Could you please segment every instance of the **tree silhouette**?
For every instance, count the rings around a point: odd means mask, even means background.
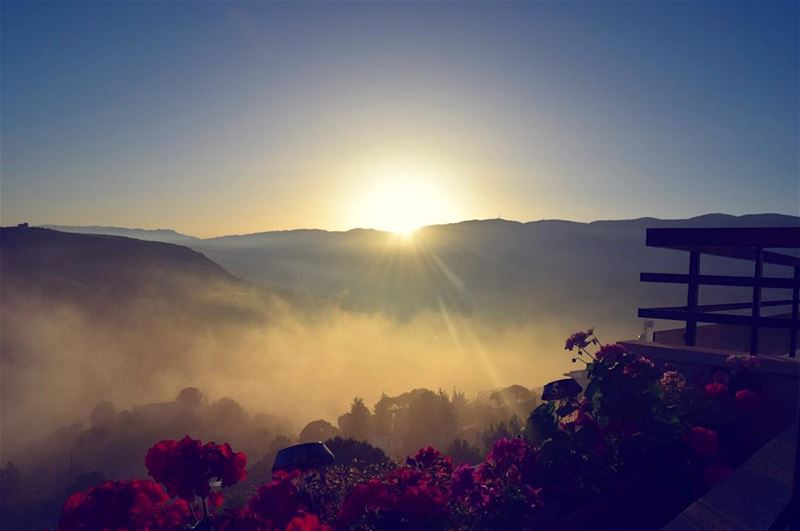
[[[344,435],[359,440],[367,440],[370,432],[371,417],[371,413],[364,403],[363,398],[355,397],[351,405],[350,412],[343,415],[338,418],[338,422],[339,428]]]
[[[323,441],[337,437],[339,430],[328,422],[322,419],[313,421],[306,425],[300,433],[299,438],[300,443]]]

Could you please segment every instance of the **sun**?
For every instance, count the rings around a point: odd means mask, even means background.
[[[408,179],[395,179],[376,182],[363,196],[358,209],[362,225],[381,230],[385,230],[409,239],[415,230],[423,226],[439,222],[449,209],[445,195],[437,191],[433,185],[425,182]]]

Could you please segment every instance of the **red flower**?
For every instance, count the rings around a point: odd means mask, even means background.
[[[158,481],[164,484],[171,495],[179,497],[191,502],[196,496],[205,497],[210,494],[209,480],[219,479],[224,487],[234,485],[246,476],[246,455],[240,452],[234,453],[227,443],[219,445],[211,441],[203,446],[201,441],[185,436],[181,441],[162,440],[148,450],[145,460],[145,464],[151,476]]]
[[[762,397],[756,393],[746,389],[741,389],[735,393],[735,402],[737,409],[743,412],[749,412],[754,411],[760,408],[763,402]]]
[[[498,478],[502,477],[515,483],[526,482],[534,475],[536,460],[536,454],[533,448],[523,439],[516,438],[512,439],[501,439],[496,441],[492,449],[486,457],[484,464],[480,467],[479,474],[482,478]]]
[[[416,468],[402,467],[389,472],[383,480],[373,479],[360,484],[353,488],[340,509],[339,527],[345,529],[355,528],[382,529],[437,529],[443,526],[448,513],[447,498],[444,491],[434,483],[438,476]]]
[[[595,355],[596,358],[601,361],[605,361],[611,363],[618,361],[626,354],[626,350],[624,346],[618,343],[616,344],[607,344],[600,348]]]
[[[392,512],[396,513],[402,521],[415,523],[414,527],[418,528],[433,520],[438,520],[445,514],[447,500],[441,489],[427,483],[402,489],[397,497],[396,502],[392,508]]]
[[[454,497],[459,498],[466,496],[471,493],[475,486],[475,469],[473,466],[464,464],[458,467],[453,473],[451,479],[451,493]]]
[[[381,510],[385,510],[393,504],[393,497],[389,491],[387,486],[377,479],[372,479],[353,488],[341,507],[340,516],[340,522],[344,528],[349,528],[353,525],[358,522],[362,515],[368,512],[375,513]]]
[[[247,510],[271,522],[278,528],[283,529],[296,517],[301,515],[303,509],[296,486],[291,481],[284,479],[277,479],[261,487],[248,503]]]
[[[712,382],[705,385],[704,390],[706,395],[711,398],[719,398],[725,396],[728,392],[728,388],[725,384],[717,382]]]
[[[179,529],[184,529],[190,515],[190,508],[186,501],[175,497],[172,501],[161,506],[152,519],[152,528],[160,530]]]
[[[506,470],[511,465],[520,461],[524,458],[529,449],[529,445],[524,440],[519,438],[508,439],[503,439],[497,440],[486,458],[486,462],[492,465]]]
[[[713,430],[699,426],[695,426],[688,431],[686,437],[687,444],[694,455],[701,458],[708,458],[712,457],[717,453],[719,446],[719,439],[717,433]]]
[[[635,378],[648,373],[653,373],[656,371],[655,366],[647,357],[639,356],[623,368],[623,374],[634,377]]]
[[[732,471],[728,466],[718,461],[704,467],[702,475],[704,483],[707,487],[712,487],[726,478],[731,475]]]
[[[301,515],[297,516],[290,521],[286,528],[286,531],[324,531],[332,529],[326,524],[321,524],[318,517],[311,513],[303,512]]]
[[[224,495],[220,492],[213,492],[208,495],[209,506],[213,508],[219,508],[223,506],[224,500]]]
[[[147,530],[152,529],[180,529],[187,523],[188,509],[185,503],[171,503],[168,496],[160,485],[150,480],[127,480],[123,481],[107,481],[84,492],[71,495],[64,505],[58,527],[59,531],[105,529]]]
[[[423,466],[423,468],[427,468],[431,466],[440,459],[444,457],[436,448],[429,446],[425,448],[420,448],[416,453],[413,458],[415,461]]]

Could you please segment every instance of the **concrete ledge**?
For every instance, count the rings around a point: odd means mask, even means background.
[[[621,341],[628,351],[660,361],[683,365],[727,366],[726,359],[731,355],[747,355],[747,353],[728,350],[723,350],[705,347],[692,347],[681,345],[674,345],[636,340]],[[786,356],[759,355],[760,367],[760,372],[789,376],[800,377],[800,358],[790,358]]]
[[[728,477],[663,528],[662,531],[762,531],[769,528],[789,502],[791,493],[798,425],[795,423],[777,435]]]

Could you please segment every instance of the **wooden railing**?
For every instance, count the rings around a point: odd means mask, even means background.
[[[685,323],[684,343],[689,347],[696,344],[698,322],[750,326],[750,354],[758,354],[760,328],[785,329],[789,331],[788,355],[794,358],[798,346],[797,333],[800,328],[800,257],[764,249],[800,249],[800,227],[769,228],[659,229],[647,229],[647,246],[681,250],[689,253],[689,270],[687,274],[658,273],[641,273],[640,281],[644,282],[687,285],[687,305],[674,307],[640,308],[637,315],[642,318],[681,321]],[[699,273],[702,254],[749,261],[753,263],[753,274],[749,276],[713,275]],[[752,297],[750,301],[718,304],[699,304],[699,289],[700,285],[715,286],[752,287]],[[762,288],[791,289],[791,298],[762,301]],[[763,276],[764,263],[792,268],[792,276]],[[774,307],[788,307],[786,315],[763,316],[760,310]],[[750,315],[737,315],[718,312],[751,309]]]

